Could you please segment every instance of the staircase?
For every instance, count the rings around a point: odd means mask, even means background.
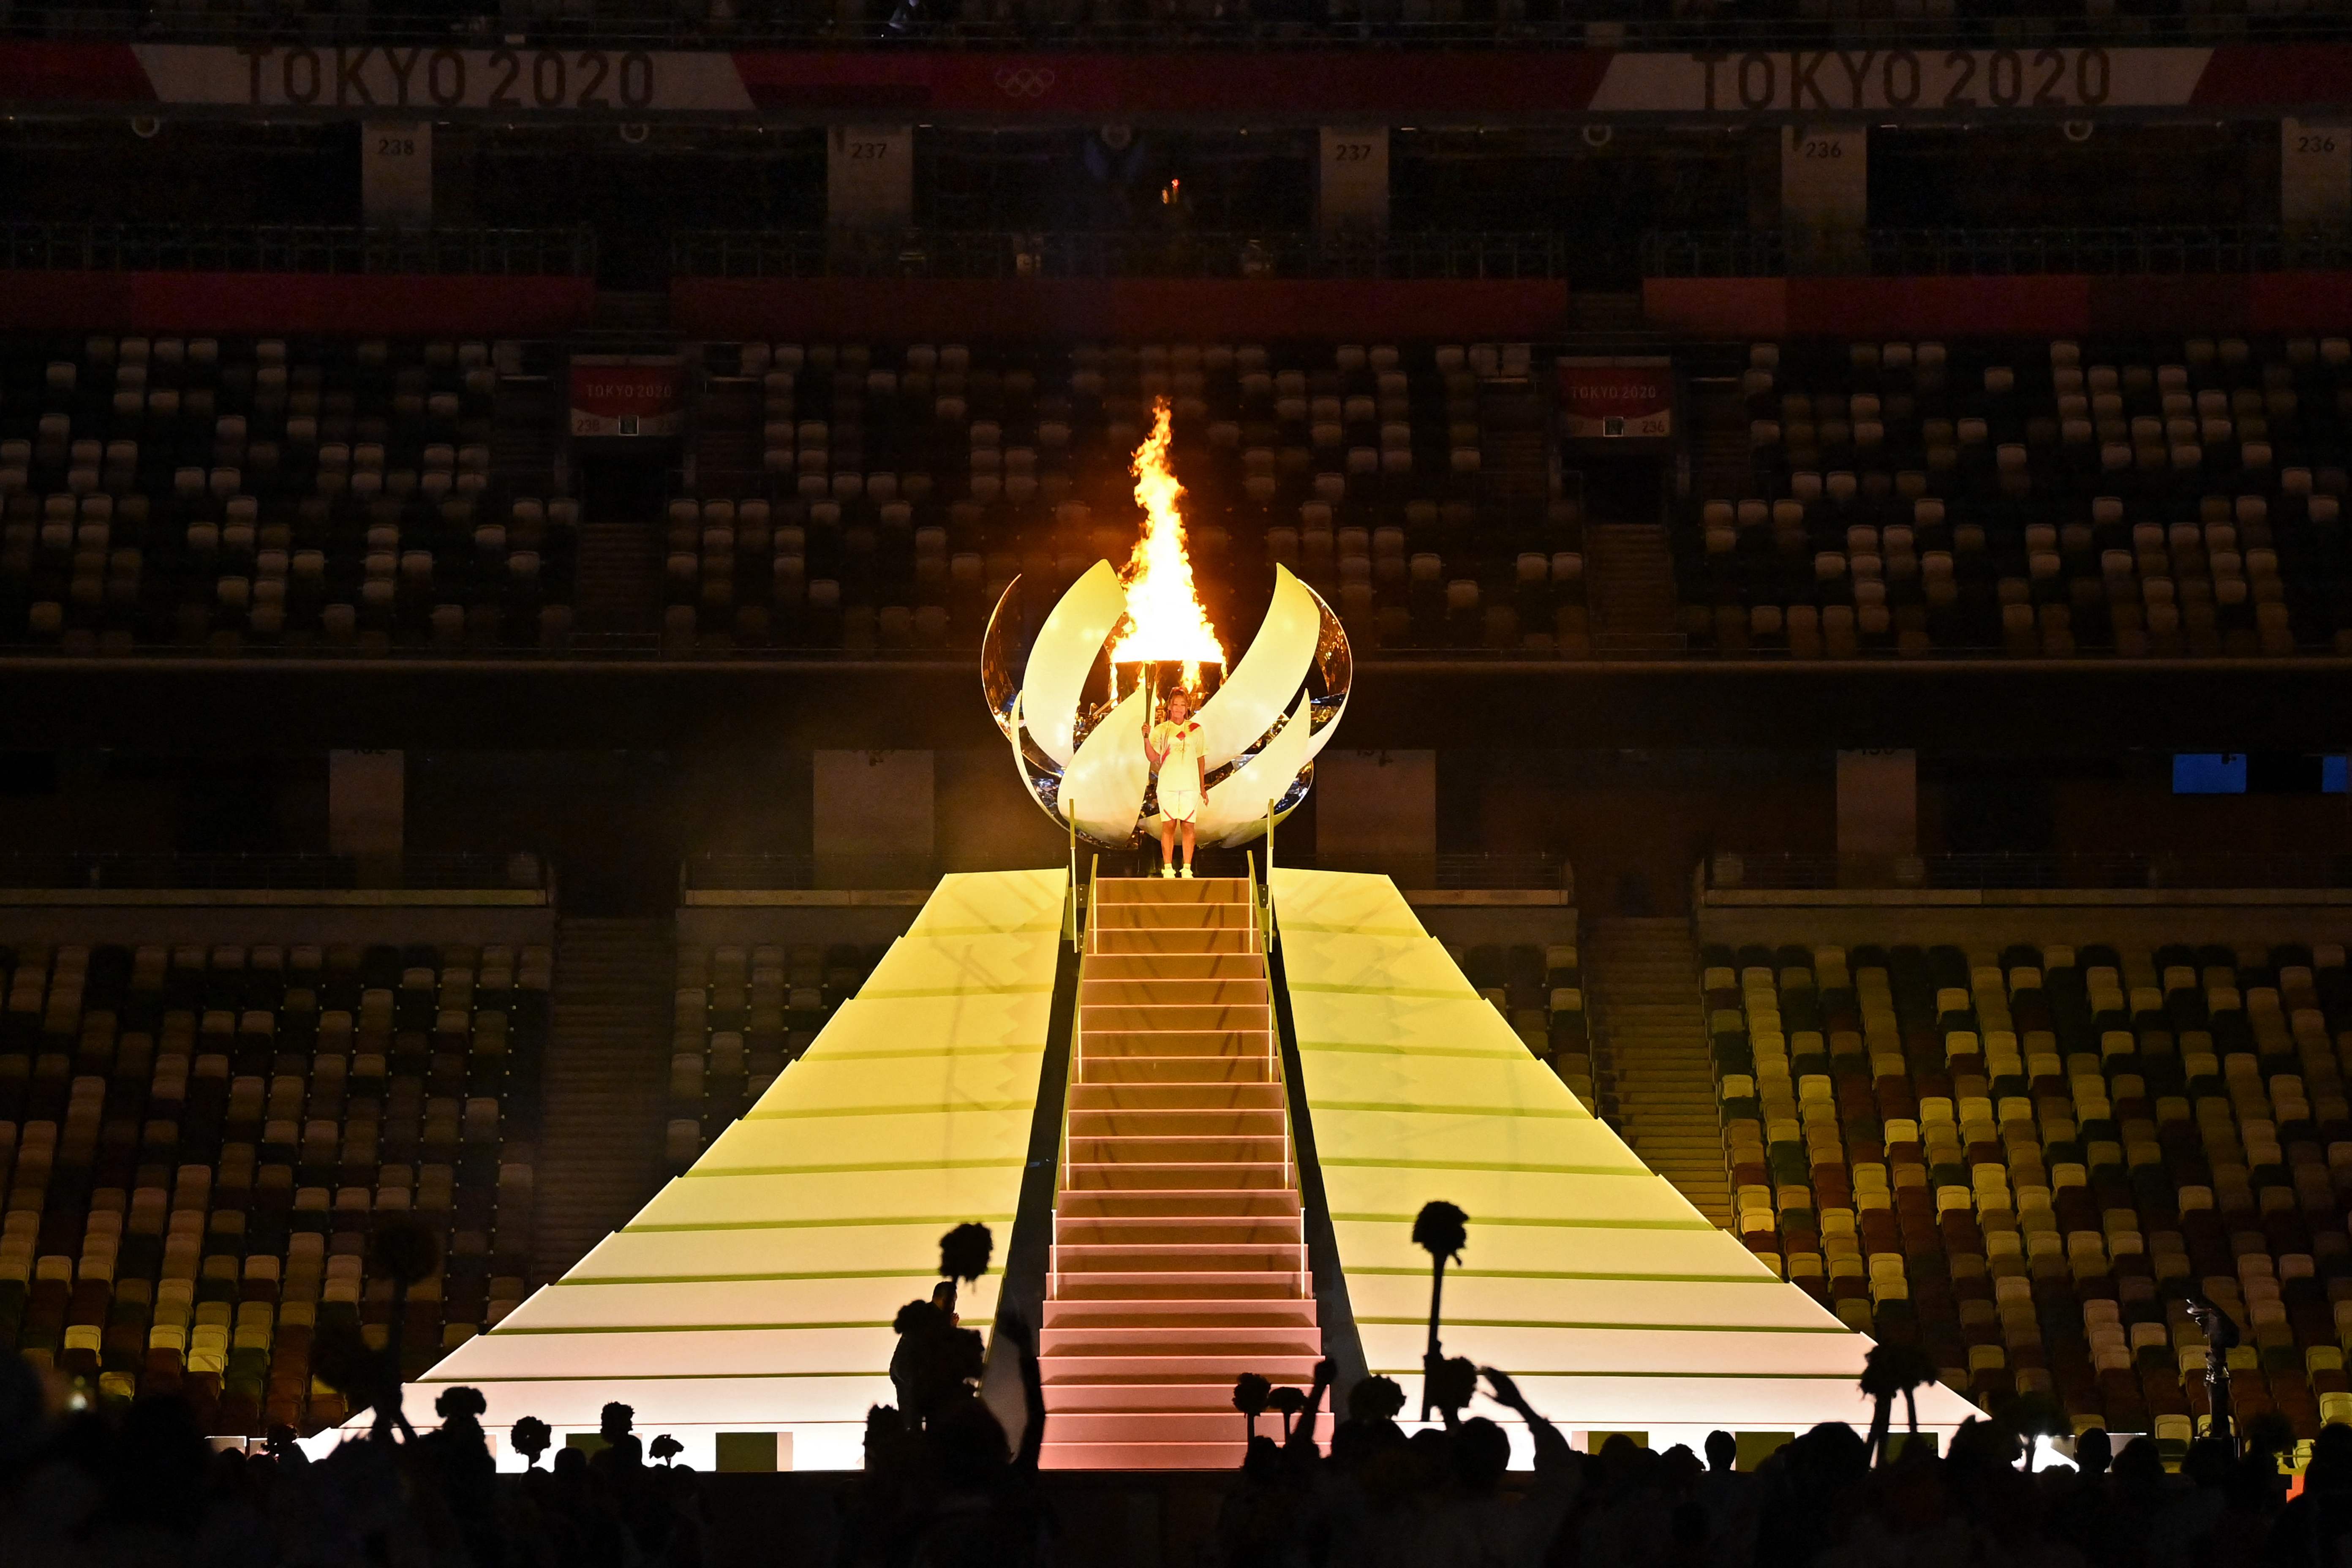
[[[1060,1468],[1233,1468],[1244,1454],[1244,1423],[1231,1403],[1234,1378],[1253,1371],[1277,1384],[1308,1384],[1321,1346],[1272,1018],[1268,973],[1245,879],[1130,879],[1097,882],[1080,976],[1077,1035],[1040,1362],[1049,1420],[1042,1463]]]
[[[652,526],[641,521],[587,522],[580,528],[576,571],[575,622],[580,631],[593,633],[650,633],[657,629],[660,560],[658,542]]]
[[[1588,521],[1583,531],[1587,558],[1587,573],[1595,616],[1596,647],[1600,652],[1633,655],[1679,652],[1685,639],[1679,628],[1679,605],[1672,556],[1663,524],[1595,523]]]
[[[670,296],[665,289],[628,290],[600,289],[595,295],[589,333],[596,334],[626,334],[635,337],[667,338],[669,323]],[[642,352],[674,352],[674,345]]]
[[[1495,526],[1541,525],[1551,491],[1551,442],[1547,405],[1533,378],[1500,378],[1481,383],[1479,397],[1481,466],[1476,486],[1482,516]]]
[[[565,919],[559,923],[534,1236],[533,1276],[540,1281],[555,1279],[614,1229],[629,1220],[658,1187],[674,952],[671,921]]]
[[[1754,453],[1746,403],[1738,375],[1693,376],[1688,384],[1696,429],[1697,495],[1702,500],[1738,500],[1749,496],[1755,488]]]
[[[489,437],[491,474],[502,495],[545,497],[560,492],[556,473],[560,437],[565,417],[555,379],[535,353],[527,365],[519,359],[517,372],[499,374],[494,394]]]
[[[1621,1132],[1635,1152],[1719,1227],[1729,1228],[1735,1217],[1701,1002],[1697,955],[1685,920],[1671,918],[1607,919],[1587,922],[1582,948],[1598,1030],[1613,1067]]]
[[[1569,311],[1569,329],[1571,333],[1626,337],[1644,334],[1647,329],[1643,295],[1638,290],[1612,292],[1578,289],[1571,290]]]
[[[696,489],[706,497],[733,497],[758,493],[764,477],[763,399],[761,383],[751,376],[713,376],[707,380],[696,402],[688,455]]]

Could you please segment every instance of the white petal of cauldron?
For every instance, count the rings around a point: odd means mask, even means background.
[[[1124,593],[1108,562],[1097,562],[1067,590],[1042,623],[1023,663],[1020,688],[1006,692],[1014,658],[1016,578],[992,615],[982,652],[983,691],[1030,794],[1058,822],[1103,847],[1129,847],[1160,825],[1143,813],[1150,776],[1141,742],[1144,695],[1132,690],[1108,712],[1090,711],[1086,688],[1124,613]],[[1212,780],[1197,821],[1202,841],[1235,847],[1251,841],[1304,801],[1315,758],[1328,742],[1346,707],[1352,673],[1350,653],[1338,618],[1312,588],[1277,564],[1273,596],[1258,634],[1198,712]]]

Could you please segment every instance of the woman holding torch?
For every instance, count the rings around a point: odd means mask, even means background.
[[[1161,820],[1162,877],[1192,878],[1195,842],[1195,824],[1205,784],[1202,727],[1191,717],[1189,697],[1181,689],[1171,691],[1165,701],[1166,720],[1152,726],[1147,710],[1144,736],[1147,759],[1158,776],[1157,795]],[[1182,858],[1181,872],[1176,861],[1176,842],[1181,829]]]

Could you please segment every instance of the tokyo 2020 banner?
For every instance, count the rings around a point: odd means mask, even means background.
[[[2255,117],[2342,108],[2352,90],[2352,46],[2298,45],[2200,47],[1862,47],[1684,53],[1592,50],[1087,53],[847,50],[688,51],[518,45],[486,47],[257,42],[230,46],[26,42],[0,45],[0,106],[13,110],[89,107],[372,115],[652,118],[701,116],[829,122],[863,119],[1092,124],[1164,113],[1281,115],[1302,123],[1457,113],[1518,119],[1798,120],[1862,114],[1877,118],[2090,117],[2184,110]]]

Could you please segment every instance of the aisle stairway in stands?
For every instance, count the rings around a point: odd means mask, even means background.
[[[1230,1404],[1234,1377],[1254,1371],[1279,1383],[1309,1383],[1321,1342],[1305,1255],[1302,1212],[1272,1020],[1267,967],[1245,879],[1112,879],[1099,883],[1081,973],[1078,1028],[1041,1362],[1050,1423],[1043,1460],[1050,1467],[1079,1468],[1231,1468],[1243,1456],[1242,1421]]]
[[[652,527],[644,521],[593,521],[582,526],[577,565],[576,613],[579,630],[590,633],[651,633],[658,626],[659,542]]]
[[[1532,376],[1487,379],[1480,387],[1479,434],[1482,458],[1477,487],[1481,515],[1490,524],[1540,528],[1551,493],[1549,416],[1547,405]]]
[[[1647,324],[1643,296],[1638,290],[1607,291],[1579,289],[1570,297],[1569,328],[1572,338],[1601,338],[1601,342],[1577,345],[1576,352],[1623,353],[1628,346],[1624,340],[1637,337],[1654,340],[1657,336]]]
[[[763,396],[760,378],[736,374],[732,363],[723,367],[705,366],[709,373],[694,398],[688,457],[692,490],[713,498],[757,495],[763,475]]]
[[[1700,374],[1696,368],[1689,377],[1696,451],[1698,493],[1709,496],[1739,496],[1752,484],[1754,452],[1748,408],[1737,368],[1723,374]],[[1723,367],[1708,366],[1714,372]]]
[[[1583,949],[1585,972],[1591,979],[1595,1021],[1612,1060],[1623,1137],[1649,1167],[1665,1177],[1714,1224],[1728,1229],[1734,1220],[1733,1195],[1725,1164],[1704,1014],[1691,995],[1698,959],[1685,920],[1670,917],[1603,919],[1588,923]]]
[[[548,497],[561,492],[557,471],[560,450],[558,433],[566,418],[560,387],[562,364],[553,350],[547,345],[500,345],[489,439],[491,473],[498,489],[506,495]]]
[[[540,1282],[554,1279],[641,1207],[659,1184],[663,1099],[667,1079],[674,934],[667,919],[564,919],[558,927],[533,1273]]]
[[[1664,526],[1654,523],[1597,523],[1588,520],[1585,529],[1588,589],[1593,602],[1597,651],[1632,657],[1679,651],[1681,645],[1674,563]]]
[[[575,334],[575,338],[620,337],[655,339],[659,346],[632,342],[625,346],[632,352],[665,352],[668,346],[666,341],[669,326],[670,297],[665,289],[619,289],[600,288],[595,296],[592,324],[586,331]]]

